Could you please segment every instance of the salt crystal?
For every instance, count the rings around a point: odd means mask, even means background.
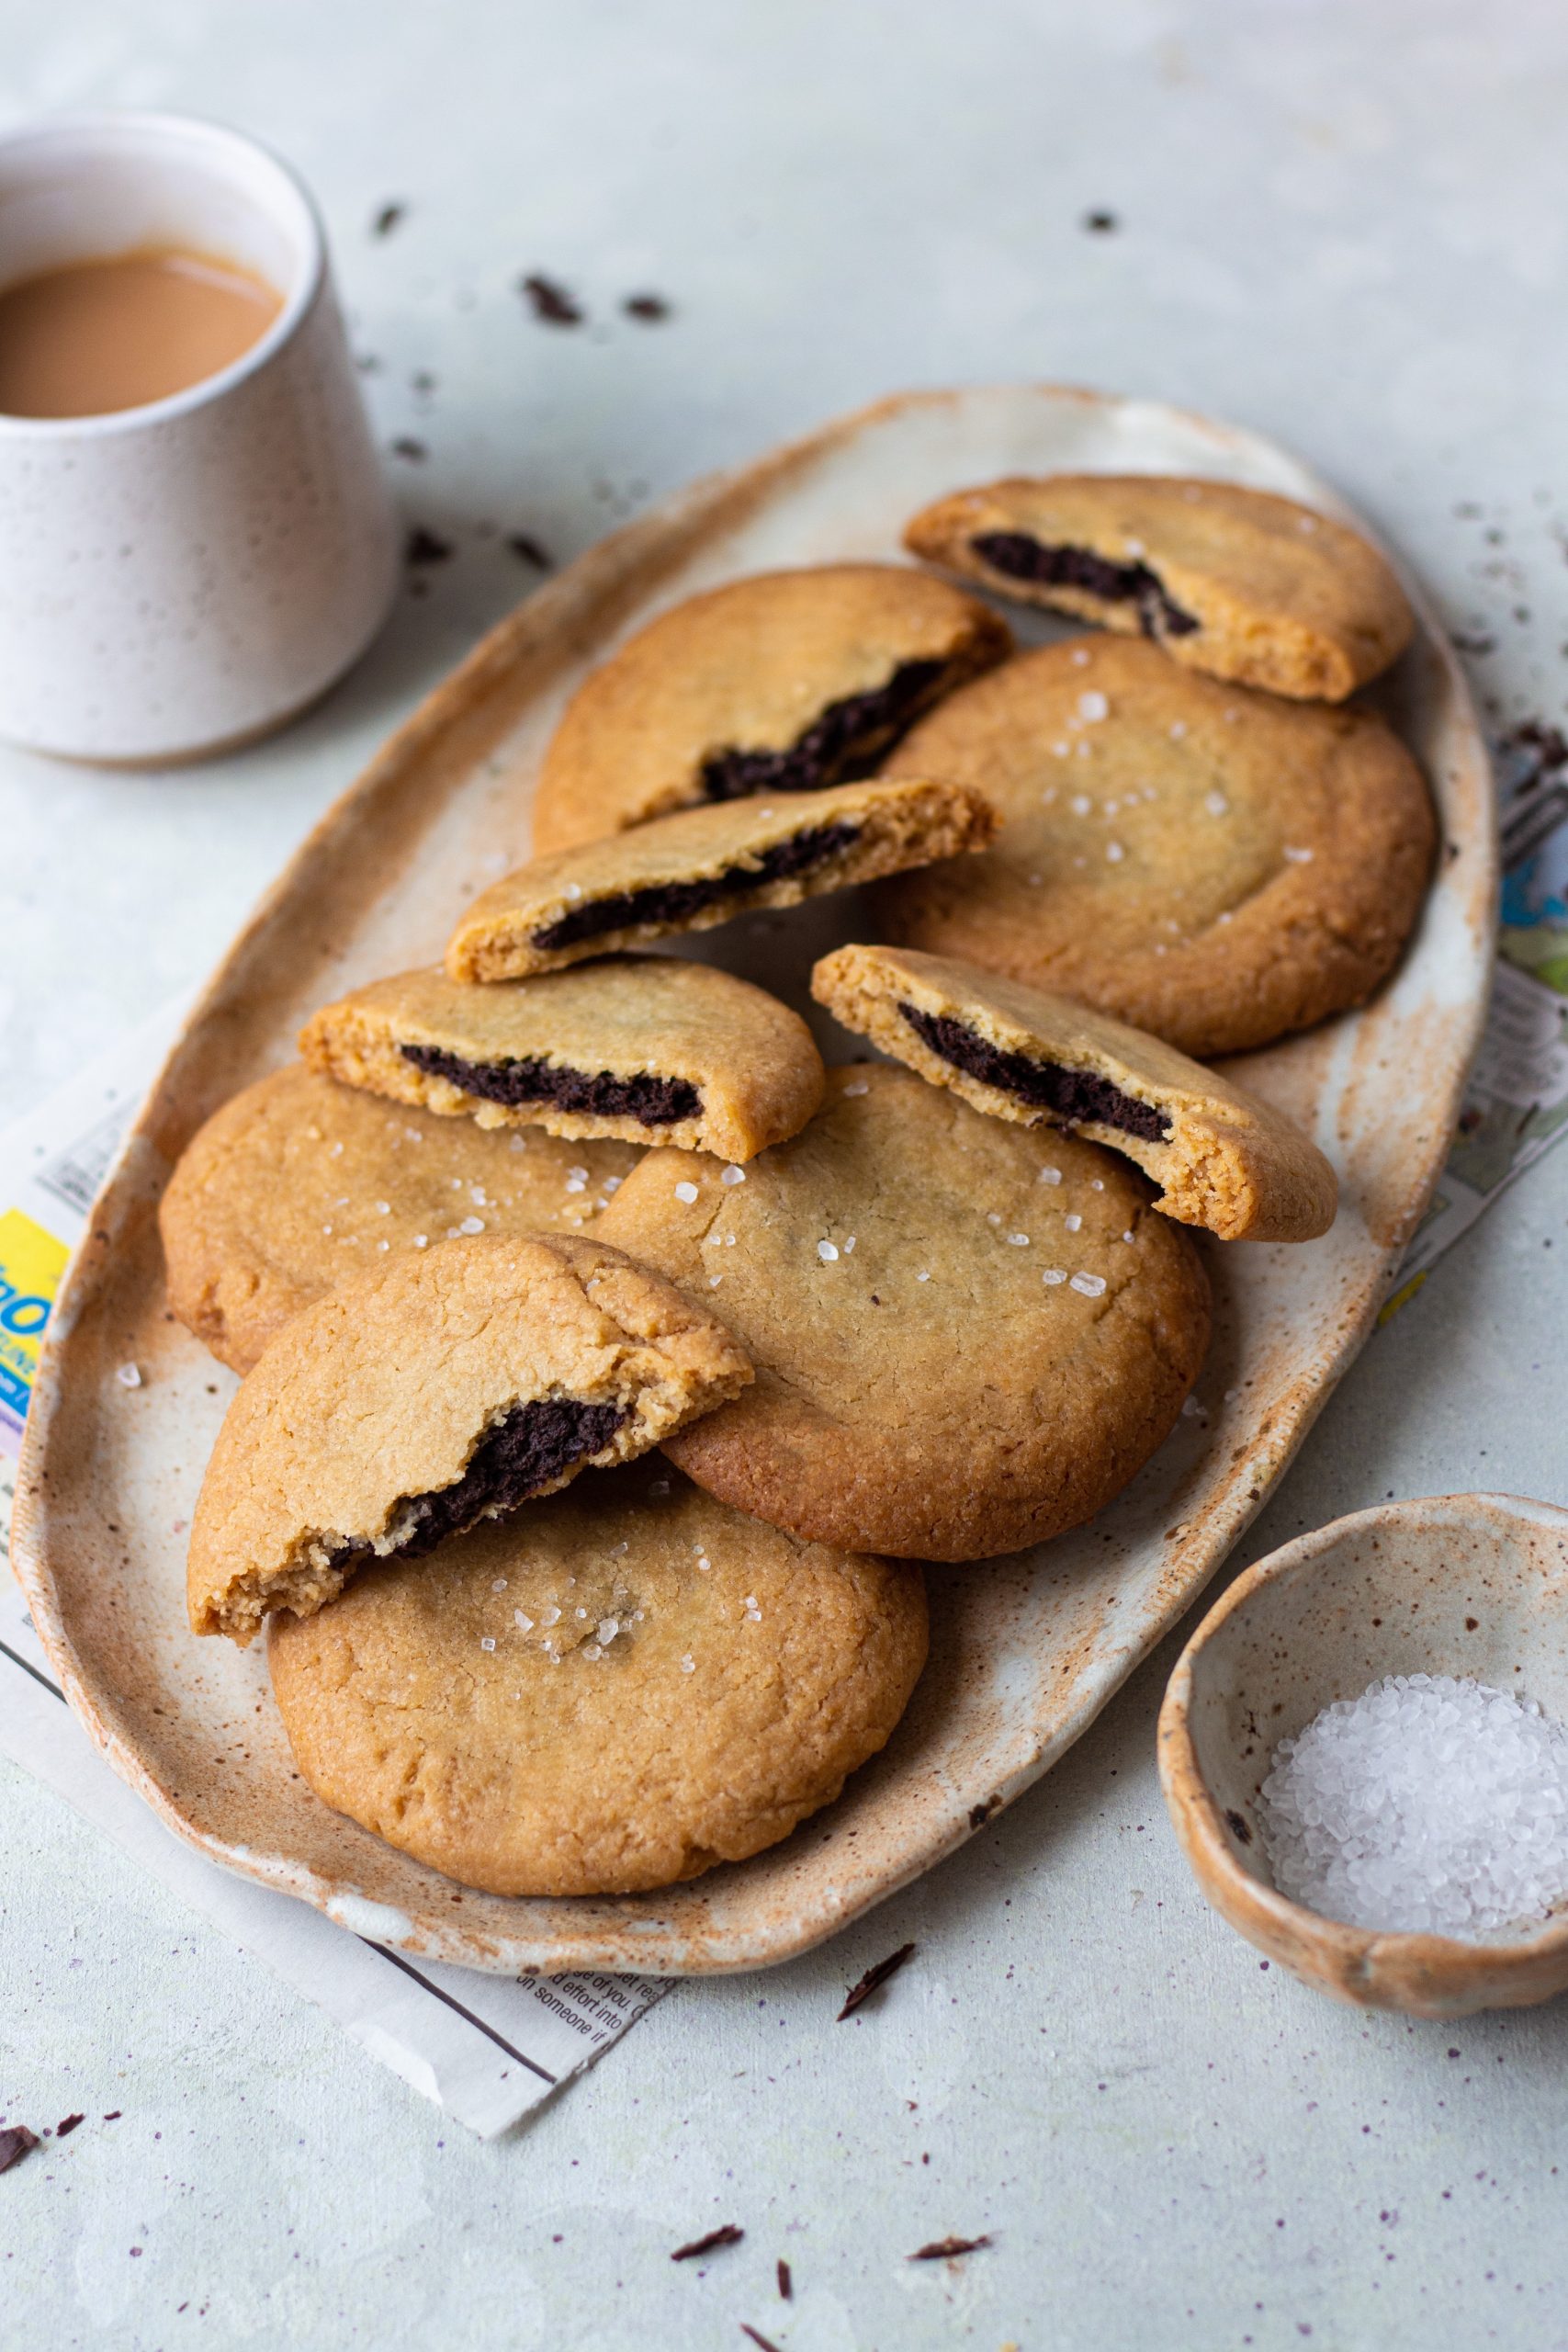
[[[1208,813],[1217,818],[1225,815],[1229,809],[1229,803],[1225,796],[1218,790],[1213,790],[1206,795],[1204,804]]]
[[[569,883],[565,888],[565,895],[568,899],[574,902],[581,899],[582,896],[581,887],[573,883]]]
[[[378,1251],[385,1252],[389,1251],[390,1244],[388,1239],[382,1238],[377,1245]]]
[[[862,1080],[845,1085],[842,1091],[845,1097],[856,1097],[869,1094],[869,1082]]]
[[[1186,722],[1178,720],[1172,723],[1168,730],[1170,739],[1179,741],[1185,738],[1189,730]]]
[[[1419,1674],[1389,1676],[1352,1700],[1336,1702],[1277,1748],[1259,1797],[1259,1822],[1279,1890],[1322,1916],[1373,1931],[1434,1933],[1472,1941],[1496,1940],[1539,1925],[1568,1892],[1568,1733],[1532,1702],[1468,1679]]]
[[[1070,800],[1069,805],[1072,813],[1081,816],[1088,815],[1092,808],[1092,801],[1088,795],[1077,795]]]
[[[508,1579],[503,1577],[492,1579],[491,1590],[500,1593],[507,1589]]]
[[[1077,1272],[1071,1276],[1069,1284],[1075,1291],[1087,1297],[1095,1297],[1103,1294],[1107,1287],[1106,1278],[1088,1272]]]
[[[484,1220],[473,1216],[468,1216],[462,1219],[457,1227],[457,1233],[466,1236],[475,1236],[484,1231]]]
[[[687,1204],[694,1203],[698,1198],[698,1188],[694,1183],[684,1180],[676,1183],[673,1193],[676,1198]]]
[[[1066,1230],[1075,1233],[1081,1229],[1083,1220],[1081,1215],[1075,1212],[1066,1215],[1064,1221]]]
[[[931,1278],[929,1271],[918,1271],[915,1278],[917,1282],[923,1283],[929,1282]]]
[[[142,1376],[138,1366],[133,1363],[127,1363],[118,1367],[115,1375],[119,1384],[128,1388],[134,1389],[142,1385]]]
[[[1063,1180],[1060,1169],[1051,1165],[1043,1165],[1040,1169],[1037,1181],[1055,1186],[1059,1185]]]
[[[1120,842],[1112,842],[1107,844],[1106,856],[1109,862],[1120,862],[1124,858],[1125,853],[1123,846]]]
[[[1075,666],[1088,666],[1089,655],[1087,650],[1080,647],[1073,649],[1070,658]]]
[[[721,1181],[724,1185],[732,1187],[746,1182],[746,1170],[739,1164],[729,1164],[722,1170]]]
[[[836,1261],[840,1255],[838,1248],[829,1240],[820,1240],[817,1246],[818,1259],[825,1262]]]
[[[1027,1233],[1020,1232],[1013,1232],[1007,1237],[1010,1245],[1016,1247],[1026,1247],[1030,1245],[1030,1237]]]
[[[624,1180],[620,1175],[607,1177],[603,1180],[603,1189],[605,1194],[614,1194],[619,1188]]]
[[[1068,1279],[1065,1269],[1048,1269],[1043,1272],[1042,1276],[1043,1283],[1048,1286],[1055,1286],[1063,1283]]]
[[[689,1674],[694,1670],[694,1660],[690,1654],[686,1654],[681,1658],[680,1665],[682,1673]]]
[[[1311,848],[1303,847],[1284,846],[1282,854],[1286,861],[1297,864],[1313,862],[1314,853]]]
[[[535,1621],[519,1609],[513,1611],[513,1621],[518,1630],[525,1634],[532,1630]]]
[[[385,1216],[390,1214],[390,1203],[384,1201],[378,1201],[375,1204],[378,1214]]]
[[[596,1629],[596,1638],[601,1645],[608,1645],[615,1637],[620,1629],[618,1620],[613,1616],[607,1616],[600,1621]]]
[[[847,1255],[852,1253],[855,1247],[857,1237],[851,1235],[846,1238],[843,1245],[843,1253]]]
[[[496,1647],[496,1641],[494,1636],[481,1637],[480,1647],[484,1652],[493,1652]]]

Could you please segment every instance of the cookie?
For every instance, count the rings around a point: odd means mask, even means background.
[[[685,602],[660,616],[588,677],[569,706],[544,760],[534,807],[534,846],[539,855],[612,834],[682,808],[754,796],[817,789],[868,775],[906,728],[949,690],[1004,657],[1011,643],[1007,625],[983,604],[942,582],[903,567],[847,563],[745,578]]]
[[[1032,651],[959,694],[916,730],[893,762],[976,785],[1000,808],[1005,822],[994,847],[981,855],[879,887],[875,902],[882,926],[898,944],[966,960],[1031,985],[1079,999],[1200,1058],[1257,1046],[1364,1001],[1396,963],[1419,911],[1434,854],[1434,816],[1420,771],[1391,729],[1371,717],[1248,693],[1180,669],[1148,644],[1093,636]]]
[[[561,1487],[585,1467],[631,1460],[690,1418],[737,1394],[752,1375],[746,1355],[705,1304],[694,1307],[658,1276],[590,1237],[446,1240],[424,1254],[397,1259],[338,1288],[284,1327],[239,1390],[225,1417],[196,1506],[186,1567],[192,1629],[248,1643],[265,1614],[282,1608],[305,1617],[333,1598],[353,1574],[382,1558],[419,1558],[445,1538]]]
[[[505,1895],[623,1894],[660,1887],[760,1851],[838,1795],[845,1777],[884,1745],[901,1714],[927,1654],[926,1604],[919,1569],[803,1544],[733,1511],[688,1484],[657,1456],[621,1471],[595,1472],[504,1526],[487,1525],[444,1545],[427,1564],[378,1566],[310,1621],[275,1619],[268,1645],[274,1690],[299,1771],[320,1797],[385,1839],[466,1884]]]
[[[710,1158],[650,1154],[626,1180],[602,1221],[617,1243],[722,1315],[757,1367],[752,1388],[668,1442],[670,1458],[720,1499],[807,1539],[904,1556],[952,1561],[982,1558],[1041,1541],[1087,1519],[1121,1488],[1167,1435],[1202,1363],[1210,1321],[1207,1277],[1187,1232],[1151,1211],[1147,1182],[1122,1158],[1068,1135],[1046,1136],[986,1115],[903,1069],[873,1065],[830,1072],[826,1107],[800,1136],[760,1157],[733,1185]]]
[[[603,1136],[704,1149],[738,1162],[799,1130],[819,1104],[824,1080],[821,1060],[805,1022],[765,991],[719,969],[657,956],[600,960],[568,971],[481,988],[452,980],[437,967],[372,983],[313,1015],[299,1040],[306,1061],[348,1084],[446,1115],[470,1114],[481,1127],[539,1125],[565,1138]]]
[[[685,810],[618,835],[538,859],[480,893],[459,921],[447,945],[446,967],[455,981],[485,982],[521,978],[676,933],[712,928],[756,909],[780,907],[983,847],[995,832],[995,812],[974,788],[903,775],[896,782],[863,783]]]
[[[1074,1003],[954,961],[883,946],[849,945],[818,962],[811,992],[838,1020],[936,1085],[949,1087],[980,1111],[1026,1125],[1062,1125],[1125,1154],[1162,1189],[1154,1205],[1168,1216],[1230,1240],[1303,1241],[1327,1231],[1337,1210],[1337,1179],[1326,1159],[1288,1117],[1152,1036]]]
[[[1321,513],[1278,495],[1226,483],[1174,477],[1089,475],[1007,480],[941,499],[912,520],[905,537],[912,551],[1001,593],[1155,640],[1174,660],[1191,669],[1293,698],[1342,700],[1389,666],[1409,641],[1415,622],[1393,568],[1363,537]]]
[[[348,1276],[387,1257],[418,1250],[462,1232],[510,1235],[582,1228],[640,1156],[636,1148],[613,1141],[570,1146],[544,1134],[500,1136],[406,1111],[294,1065],[247,1087],[206,1121],[182,1154],[159,1206],[170,1307],[219,1360],[243,1374],[286,1322]]]

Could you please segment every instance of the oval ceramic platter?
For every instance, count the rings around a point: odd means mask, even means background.
[[[1325,487],[1277,447],[1238,430],[1159,406],[1047,386],[906,394],[840,422],[737,473],[704,481],[600,545],[492,631],[326,815],[232,948],[175,1048],[103,1193],[62,1293],[27,1435],[14,1548],[39,1632],[76,1711],[113,1766],[175,1829],[218,1861],[406,1950],[501,1973],[599,1969],[686,1973],[756,1967],[807,1949],[937,1861],[1050,1768],[1200,1591],[1269,1492],[1370,1329],[1437,1177],[1485,1012],[1495,879],[1489,762],[1461,672],[1424,602],[1418,639],[1382,694],[1440,803],[1443,850],[1422,925],[1400,972],[1367,1010],[1248,1060],[1247,1080],[1296,1114],[1338,1167],[1342,1206],[1331,1235],[1310,1247],[1209,1246],[1217,1327],[1198,1403],[1132,1487],[1090,1526],[1027,1555],[932,1574],[931,1661],[896,1737],[834,1805],[771,1852],[661,1894],[618,1899],[503,1899],[461,1890],[327,1809],[296,1775],[267,1689],[265,1655],[189,1634],[184,1609],[185,1538],[205,1462],[235,1384],[165,1312],[154,1210],[175,1159],[201,1121],[229,1095],[289,1057],[296,1031],[313,1007],[368,978],[436,959],[460,907],[528,849],[532,775],[566,699],[590,667],[662,606],[743,572],[848,558],[898,560],[901,523],[937,493],[999,474],[1065,469],[1180,471],[1251,483],[1344,513]],[[814,1015],[805,981],[815,956],[857,933],[855,901],[842,897],[703,935],[697,950],[763,981],[815,1017],[824,1046],[843,1057],[863,1049]],[[143,1374],[134,1390],[114,1376],[130,1360]]]

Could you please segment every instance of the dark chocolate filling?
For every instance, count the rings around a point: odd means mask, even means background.
[[[1168,1140],[1171,1130],[1166,1116],[1157,1108],[1131,1097],[1103,1077],[998,1048],[959,1022],[900,1002],[898,1009],[903,1018],[939,1057],[991,1087],[1048,1111],[1069,1124],[1096,1123],[1151,1141]]]
[[[773,752],[728,749],[707,759],[701,773],[706,798],[722,802],[763,792],[811,790],[869,775],[929,701],[949,665],[935,659],[901,663],[884,686],[830,703],[787,749]]]
[[[772,881],[807,872],[827,862],[859,838],[857,825],[841,822],[801,831],[760,853],[753,861],[722,869],[718,874],[688,881],[673,881],[585,900],[554,922],[533,933],[530,944],[540,949],[554,950],[644,922],[679,923],[722,899]]]
[[[510,1106],[547,1102],[565,1111],[601,1116],[630,1116],[649,1126],[668,1125],[696,1116],[702,1108],[699,1090],[688,1080],[643,1073],[625,1078],[606,1071],[595,1073],[552,1066],[537,1058],[509,1058],[491,1063],[475,1063],[439,1048],[404,1044],[399,1051],[426,1073],[442,1077],[468,1093]]]
[[[484,1515],[505,1516],[565,1470],[604,1449],[627,1417],[630,1408],[568,1399],[536,1399],[515,1406],[481,1440],[462,1476],[448,1487],[409,1499],[400,1506],[412,1513],[411,1531],[388,1557],[418,1558],[429,1553],[447,1536],[461,1532]],[[333,1558],[370,1552],[370,1544],[357,1541],[338,1546]]]
[[[1019,532],[989,532],[975,537],[971,548],[991,568],[1010,577],[1047,585],[1077,588],[1108,602],[1137,600],[1143,633],[1150,638],[1195,633],[1201,625],[1197,617],[1179,605],[1169,595],[1158,575],[1145,562],[1119,563],[1078,546],[1049,546]]]

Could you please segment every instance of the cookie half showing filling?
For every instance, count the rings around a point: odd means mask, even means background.
[[[746,1352],[705,1307],[684,1302],[667,1282],[609,1247],[566,1236],[524,1239],[459,1238],[356,1278],[292,1319],[265,1351],[226,1413],[192,1520],[186,1594],[192,1630],[248,1644],[265,1617],[280,1609],[306,1618],[334,1598],[355,1573],[378,1561],[419,1559],[447,1537],[564,1487],[581,1469],[631,1460],[696,1416],[738,1395],[753,1375]]]
[[[1124,634],[1143,634],[1187,666],[1294,698],[1340,701],[1388,666],[1407,644],[1415,623],[1404,591],[1386,560],[1359,535],[1312,508],[1277,495],[1213,481],[1156,476],[1063,475],[1007,480],[941,499],[913,518],[904,536],[912,552],[1013,597],[1077,615]]]
[[[481,893],[458,922],[447,945],[446,968],[456,981],[484,982],[516,978],[679,933],[711,928],[753,909],[779,907],[986,847],[997,828],[994,811],[976,788],[911,777],[684,810],[614,837],[536,860]]]
[[[1208,1279],[1190,1234],[1151,1210],[1148,1181],[1123,1158],[1072,1135],[1040,1134],[993,1117],[900,1068],[873,1063],[829,1071],[824,1110],[796,1136],[759,1158],[732,1188],[716,1163],[697,1154],[647,1154],[601,1221],[614,1240],[722,1313],[757,1369],[751,1388],[667,1442],[677,1466],[728,1505],[807,1539],[899,1557],[953,1562],[987,1558],[1052,1538],[1089,1517],[1126,1484],[1169,1432],[1201,1364],[1211,1329]]]
[[[1071,1001],[1009,980],[956,960],[881,946],[849,945],[822,959],[813,970],[812,993],[840,1022],[936,1085],[950,1088],[978,1110],[1026,1125],[1044,1124],[1071,1129],[1126,1155],[1161,1187],[1156,1208],[1228,1240],[1305,1241],[1326,1232],[1337,1212],[1337,1182],[1330,1163],[1286,1115],[1154,1037]]]
[[[507,1236],[581,1229],[604,1206],[639,1157],[634,1144],[608,1139],[575,1143],[537,1131],[526,1137],[432,1116],[294,1064],[247,1087],[209,1118],[184,1149],[158,1207],[170,1308],[220,1362],[243,1374],[285,1322],[342,1282],[393,1254],[418,1252],[463,1232]]]
[[[375,982],[314,1014],[299,1041],[306,1062],[348,1084],[447,1116],[470,1116],[484,1129],[537,1127],[568,1138],[604,1137],[701,1149],[735,1163],[798,1131],[820,1102],[824,1081],[821,1060],[805,1022],[767,992],[720,969],[660,956],[627,956],[483,987],[453,980],[437,967]]]
[[[591,674],[570,704],[544,761],[534,806],[534,845],[539,855],[622,831],[685,807],[767,794],[818,790],[870,775],[910,724],[951,690],[1006,657],[1012,642],[1006,624],[984,604],[941,581],[899,565],[850,564],[756,575],[687,601],[662,614]]]
[[[658,1456],[613,1473],[594,1472],[508,1523],[474,1529],[421,1565],[378,1564],[309,1622],[275,1618],[268,1647],[274,1690],[299,1769],[320,1798],[415,1858],[466,1884],[513,1896],[623,1894],[666,1886],[762,1850],[838,1794],[845,1778],[887,1741],[910,1695],[927,1653],[927,1611],[920,1568],[797,1541],[703,1494]]]

